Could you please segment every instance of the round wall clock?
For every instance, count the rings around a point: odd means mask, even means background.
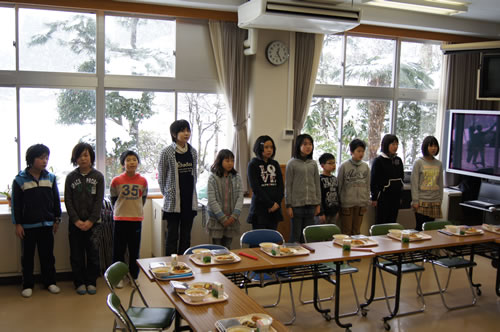
[[[271,41],[266,48],[266,57],[269,62],[274,65],[279,65],[283,64],[288,60],[289,56],[289,50],[287,45],[280,41]]]

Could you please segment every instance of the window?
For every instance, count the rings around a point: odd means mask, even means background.
[[[170,125],[175,119],[175,98],[174,93],[166,92],[108,91],[106,95],[106,183],[110,183],[113,177],[121,173],[122,169],[119,158],[122,152],[128,149],[132,149],[138,152],[141,162],[139,172],[147,178],[149,189],[158,189],[157,174],[157,166],[161,150],[171,142],[169,129]]]
[[[27,149],[30,145],[41,143],[49,147],[50,155],[48,169],[57,175],[59,190],[63,192],[66,175],[74,169],[70,161],[73,147],[80,141],[85,141],[95,145],[95,91],[89,90],[78,90],[72,89],[62,90],[58,89],[22,88],[20,92],[20,121],[22,166],[26,165],[24,156]],[[84,110],[73,100],[78,99],[86,99],[88,109]]]
[[[20,70],[63,72],[78,72],[91,73],[95,72],[96,26],[96,14],[68,12],[48,10],[21,8],[19,12],[19,52]]]
[[[13,8],[0,8],[0,19],[2,23],[2,32],[0,35],[0,70],[15,70],[15,48],[14,44],[15,40],[15,14]]]
[[[0,191],[10,183],[19,170],[25,167],[24,155],[26,148],[35,143],[45,143],[51,150],[49,167],[58,177],[61,193],[64,188],[65,177],[75,167],[70,163],[72,148],[80,141],[88,142],[96,148],[96,168],[104,174],[108,187],[112,178],[122,172],[118,157],[126,149],[136,149],[141,159],[140,173],[147,177],[151,192],[158,190],[157,165],[161,150],[172,142],[168,128],[174,120],[184,118],[191,122],[193,133],[190,143],[199,151],[200,177],[206,176],[218,150],[228,148],[232,126],[228,122],[228,109],[221,95],[217,95],[217,78],[214,64],[210,57],[186,57],[187,49],[181,49],[182,67],[176,60],[176,34],[186,40],[205,38],[209,34],[206,21],[191,20],[179,23],[174,20],[155,17],[121,16],[115,13],[96,13],[85,11],[26,8],[19,4],[17,9],[0,6],[0,27],[2,31],[0,39],[0,89],[3,145],[11,160],[0,176]],[[193,47],[201,54],[210,51],[208,44]],[[15,44],[19,45],[19,70],[16,70]],[[208,68],[203,74],[193,68]],[[198,190],[206,186],[206,182],[200,181]],[[19,34],[16,41],[16,14]],[[19,91],[19,106],[17,102],[16,91]],[[196,60],[196,66],[190,64]]]
[[[160,76],[175,77],[175,59],[174,55],[175,49],[175,21],[148,19],[134,17],[106,16],[106,72],[110,74],[129,75],[137,75]]]
[[[436,127],[438,90],[440,86],[441,60],[442,56],[438,44],[418,41],[411,41],[353,35],[347,34],[325,36],[314,94],[303,130],[312,135],[315,141],[315,159],[325,152],[330,152],[337,156],[338,164],[350,158],[349,143],[354,138],[361,138],[368,144],[364,160],[371,161],[378,154],[382,137],[388,133],[395,133],[400,141],[398,155],[403,159],[406,168],[410,167],[420,154],[420,148],[423,138],[428,135],[438,136]],[[399,60],[395,55],[400,54]]]
[[[14,175],[17,174],[18,168],[18,161],[15,157],[17,154],[17,127],[11,124],[17,123],[16,116],[16,96],[14,88],[4,88],[0,87],[0,98],[2,105],[0,108],[0,117],[3,121],[0,121],[0,137],[2,144],[2,152],[4,155],[4,161],[2,164],[2,170],[0,173],[0,191],[7,191],[7,187],[11,185]]]

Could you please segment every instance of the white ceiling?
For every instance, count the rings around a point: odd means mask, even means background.
[[[362,9],[361,23],[413,29],[478,36],[482,36],[500,39],[500,0],[461,0],[469,3],[469,9],[467,13],[460,14],[452,16],[444,16],[389,9],[376,8],[372,6],[362,5],[360,0],[305,0],[315,2],[343,3],[344,7],[352,4],[356,7]],[[123,1],[141,3],[146,3],[184,7],[216,10],[236,12],[239,5],[247,1],[244,0],[134,0],[116,0]]]

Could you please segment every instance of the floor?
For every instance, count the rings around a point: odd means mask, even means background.
[[[92,296],[88,295],[80,296],[75,293],[71,281],[58,282],[62,292],[56,296],[36,286],[32,298],[26,299],[21,297],[19,285],[0,285],[0,331],[49,331],[53,332],[72,331],[111,331],[113,317],[106,305],[105,300],[108,290],[101,277],[98,281],[98,293]],[[391,331],[432,331],[437,330],[496,331],[500,322],[500,298],[496,296],[494,289],[496,270],[491,267],[490,261],[479,257],[478,266],[474,273],[474,281],[482,284],[482,294],[474,307],[451,311],[447,311],[443,306],[438,295],[425,297],[427,307],[424,313],[397,318],[391,321]],[[296,304],[297,310],[297,319],[294,325],[290,326],[290,331],[341,331],[333,321],[328,322],[309,305]],[[384,331],[381,318],[387,315],[387,308],[382,300],[370,305],[367,317],[358,316],[343,318],[342,322],[353,322],[353,331]],[[466,284],[465,272],[455,271],[452,275],[449,298],[451,303],[469,301],[470,292]],[[152,306],[170,306],[169,302],[157,286],[149,282],[142,273],[139,279],[141,288]],[[404,303],[401,310],[419,305],[416,299],[415,288],[416,284],[414,276],[407,275],[403,279]],[[279,307],[267,310],[283,321],[290,319],[290,303],[287,287]],[[367,275],[369,262],[365,260],[355,264],[361,271],[355,275],[355,283],[358,289],[358,296],[362,299]],[[349,310],[354,306],[353,292],[345,275],[342,290],[342,311]],[[250,295],[262,304],[271,303],[276,292],[270,288],[258,289],[250,289]],[[423,278],[424,291],[434,290],[436,286],[431,267],[427,265]],[[320,285],[321,296],[330,295],[333,288],[323,280]],[[310,296],[312,284],[307,282],[304,287],[304,297]],[[130,292],[130,287],[124,287],[118,294],[125,296]],[[299,284],[294,286],[295,298],[298,296]],[[390,284],[394,277],[386,276],[386,284]],[[443,279],[447,272],[441,269],[440,275]],[[331,306],[331,302],[325,302],[324,307]]]

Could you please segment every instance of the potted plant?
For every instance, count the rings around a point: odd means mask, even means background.
[[[5,196],[8,202],[10,208],[11,204],[11,190],[10,185],[7,185],[7,189],[4,191],[0,192],[1,195]]]

